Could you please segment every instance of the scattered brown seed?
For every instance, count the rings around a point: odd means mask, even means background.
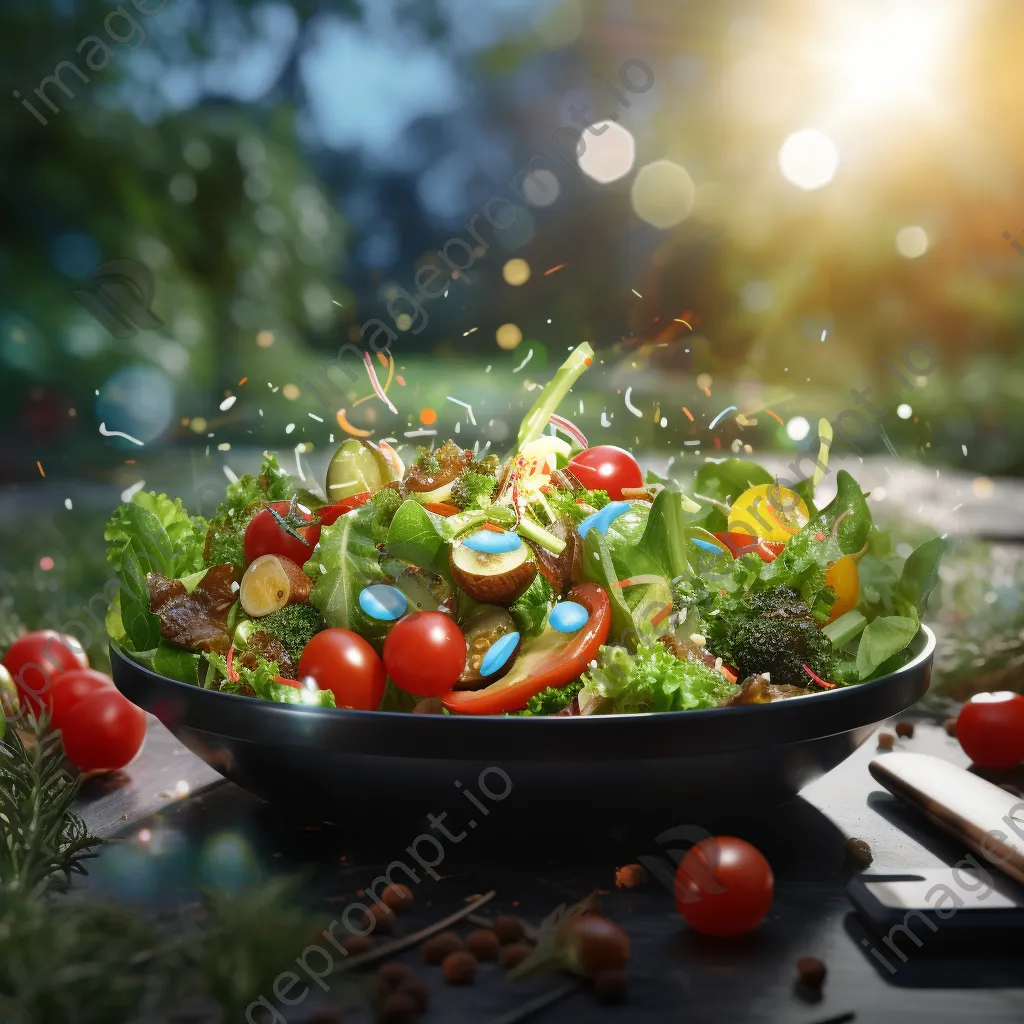
[[[957,718],[949,718],[944,721],[943,726],[948,735],[955,738],[957,734]]]
[[[525,930],[523,924],[518,918],[510,916],[502,916],[495,919],[493,923],[493,929],[502,945],[519,942],[525,937]]]
[[[384,995],[397,990],[401,987],[402,983],[413,976],[411,969],[404,963],[397,961],[392,961],[382,965],[376,972],[376,982],[380,993]]]
[[[395,914],[390,908],[377,904],[370,907],[366,920],[367,928],[372,923],[374,932],[381,934],[388,934],[392,932],[395,924]]]
[[[397,991],[410,997],[416,1006],[417,1015],[425,1013],[429,1002],[429,987],[423,979],[412,976],[401,983]]]
[[[423,958],[425,964],[435,966],[442,964],[446,957],[452,953],[463,949],[463,943],[461,939],[455,932],[445,931],[433,936],[422,945],[421,950]]]
[[[800,983],[810,989],[815,990],[822,988],[828,969],[823,961],[815,957],[807,956],[797,960],[796,967]]]
[[[893,748],[895,741],[893,734],[887,732],[883,732],[878,734],[877,741],[878,748],[884,750],[890,750]]]
[[[388,886],[382,891],[381,898],[382,902],[389,908],[393,910],[406,910],[412,905],[413,899],[412,891],[405,885],[398,884]]]
[[[905,738],[911,738],[914,736],[915,728],[914,723],[907,721],[899,721],[895,727],[895,732],[898,737]]]
[[[392,992],[385,997],[382,1004],[379,1018],[382,1024],[412,1024],[417,1015],[416,1003],[410,995],[404,992]]]
[[[635,889],[644,885],[649,881],[649,874],[641,865],[633,863],[617,868],[615,882],[617,888]]]
[[[473,982],[477,968],[477,961],[473,954],[466,950],[458,950],[447,955],[442,964],[442,968],[445,979],[450,985],[467,985]]]
[[[848,858],[859,866],[866,866],[871,864],[873,860],[873,853],[869,845],[865,840],[857,838],[849,838],[845,845],[845,851]]]
[[[349,935],[342,941],[342,945],[350,955],[360,955],[369,951],[374,945],[373,939],[368,935]]]
[[[612,1005],[621,1003],[625,1000],[628,984],[627,973],[622,969],[610,969],[598,972],[594,979],[594,992],[598,1002],[604,1005]]]
[[[503,948],[500,959],[500,966],[506,970],[510,970],[520,964],[532,951],[532,947],[528,944],[524,942],[515,942]]]
[[[475,930],[468,935],[466,941],[466,948],[480,961],[492,961],[497,959],[500,944],[497,934],[491,929],[481,928]]]

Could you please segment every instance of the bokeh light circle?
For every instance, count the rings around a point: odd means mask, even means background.
[[[834,142],[822,132],[815,129],[805,129],[792,134],[786,138],[779,151],[778,160],[781,172],[788,181],[807,192],[817,190],[828,184],[833,178],[838,167],[839,155]]]
[[[925,254],[929,246],[929,239],[924,229],[918,225],[905,226],[897,233],[895,241],[896,248],[900,255],[909,259],[915,259]]]
[[[632,169],[635,159],[635,142],[631,133],[617,122],[605,120],[591,124],[581,135],[577,151],[577,160],[580,170],[599,183],[610,183],[624,176]]]
[[[163,373],[147,365],[134,365],[117,372],[103,385],[96,401],[96,416],[107,428],[128,434],[143,442],[149,442],[160,436],[170,424],[174,414],[174,403],[171,385]],[[136,448],[132,442],[117,437],[108,439],[119,447]]]
[[[802,416],[797,416],[790,419],[786,425],[786,432],[789,438],[795,441],[799,441],[805,439],[808,435],[810,431],[810,425],[808,420]]]
[[[506,350],[513,350],[520,344],[523,338],[522,331],[516,324],[510,323],[505,323],[498,328],[496,332],[496,338],[499,348]]]
[[[514,258],[509,260],[505,263],[502,271],[504,280],[510,285],[515,286],[520,286],[524,284],[529,280],[531,272],[529,264],[524,258]]]
[[[688,172],[681,166],[669,160],[659,160],[642,167],[632,184],[631,197],[634,210],[641,219],[661,229],[667,229],[685,220],[692,211],[695,198],[695,186]]]

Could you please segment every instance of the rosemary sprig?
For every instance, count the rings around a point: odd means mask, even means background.
[[[27,714],[17,728],[10,728],[0,745],[0,893],[6,896],[20,895],[37,896],[52,888],[67,888],[73,873],[85,873],[83,862],[102,841],[90,835],[81,818],[70,809],[79,789],[79,782],[68,778],[64,770],[60,733],[47,730],[46,716],[39,718]]]

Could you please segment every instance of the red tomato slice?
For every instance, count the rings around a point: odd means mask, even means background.
[[[315,514],[319,518],[321,527],[333,525],[344,515],[369,501],[372,495],[368,490],[345,498],[334,504],[319,509]]]
[[[451,691],[442,696],[442,704],[450,711],[461,714],[484,715],[501,714],[522,708],[531,698],[549,687],[563,686],[578,677],[596,656],[599,647],[607,640],[611,621],[609,598],[602,588],[592,583],[581,583],[572,588],[567,599],[583,605],[590,614],[588,621],[576,634],[564,634],[550,629],[526,646],[508,674],[486,688],[475,691]]]
[[[730,550],[735,559],[745,554],[756,553],[765,562],[772,562],[781,553],[785,546],[785,542],[775,541],[770,541],[741,532],[717,532],[713,535]]]

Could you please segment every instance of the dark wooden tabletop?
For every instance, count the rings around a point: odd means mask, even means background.
[[[814,1024],[854,1014],[858,1023],[1020,1021],[1024,1018],[1024,959],[1020,950],[926,940],[920,949],[908,944],[906,963],[881,946],[896,971],[891,973],[869,952],[880,945],[861,925],[843,890],[854,869],[843,853],[847,837],[866,839],[875,855],[871,871],[903,872],[955,863],[966,852],[883,793],[868,774],[867,763],[880,754],[871,740],[850,759],[784,806],[734,818],[725,807],[720,822],[688,822],[682,807],[679,822],[749,839],[766,854],[776,875],[776,899],[768,920],[754,936],[729,942],[704,939],[691,932],[676,912],[670,892],[655,879],[639,891],[615,890],[615,868],[644,855],[670,862],[653,835],[610,840],[595,834],[568,845],[551,843],[543,834],[523,836],[521,843],[490,848],[482,829],[445,861],[444,875],[417,890],[416,906],[401,922],[407,932],[463,907],[468,897],[494,889],[493,911],[516,913],[535,924],[560,902],[574,902],[597,888],[607,913],[627,929],[633,946],[629,1000],[618,1008],[602,1008],[583,988],[541,1011],[533,1020],[559,1022],[757,1021]],[[306,897],[323,908],[326,923],[402,850],[387,841],[356,846],[343,825],[296,821],[222,780],[153,721],[143,755],[117,779],[89,783],[79,807],[93,830],[114,840],[93,864],[87,886],[166,909],[194,902],[197,884],[306,869]],[[423,1023],[497,1021],[509,1011],[564,983],[553,976],[513,986],[494,968],[484,968],[472,989],[446,988],[435,968],[430,975],[431,1009]],[[958,744],[937,725],[919,721],[913,738],[899,740],[900,747],[966,763]],[[820,1002],[809,1001],[795,990],[795,961],[806,954],[824,959],[829,971]],[[335,987],[317,1003],[313,998],[286,1014],[289,1024],[301,1022],[324,1000],[353,1000],[352,990]],[[577,799],[594,801],[595,818],[600,815],[599,794],[576,794]],[[414,949],[402,957],[423,972]],[[346,1020],[371,1020],[356,1009]]]

